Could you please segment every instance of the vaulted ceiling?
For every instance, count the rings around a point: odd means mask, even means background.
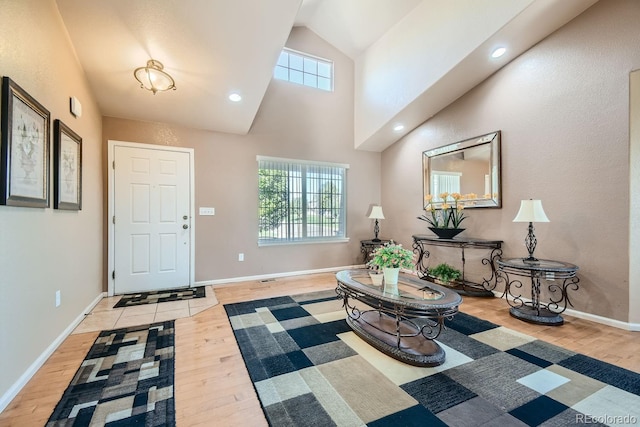
[[[501,67],[593,4],[598,0],[397,0],[112,0],[105,1],[56,0],[64,24],[103,115],[122,118],[177,124],[197,129],[243,134],[249,131],[271,78],[275,63],[293,26],[306,26],[354,60],[356,65],[356,83],[355,148],[381,151],[403,135],[390,129],[394,123],[403,122],[407,132],[450,103]],[[140,88],[133,76],[133,69],[144,65],[148,59],[158,59],[175,79],[177,90],[154,95]],[[499,44],[509,49],[500,61],[488,61],[488,51]],[[381,83],[378,76],[391,74],[394,70],[405,78],[389,78]],[[227,99],[230,93],[240,93],[242,101],[235,103]],[[385,102],[380,104],[371,92],[373,84]],[[397,47],[390,57],[382,58],[381,50],[388,56],[388,45]],[[415,56],[434,60],[416,62]]]

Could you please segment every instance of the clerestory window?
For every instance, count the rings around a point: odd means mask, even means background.
[[[281,53],[274,71],[274,78],[291,82],[328,91],[333,91],[333,62],[329,60],[317,57],[300,52],[285,48]]]

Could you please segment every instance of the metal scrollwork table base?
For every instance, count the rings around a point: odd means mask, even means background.
[[[578,291],[579,285],[579,279],[576,274],[578,270],[577,266],[566,262],[540,259],[536,262],[528,262],[520,258],[498,260],[498,274],[504,277],[506,285],[504,296],[511,307],[510,314],[515,318],[532,323],[555,326],[561,325],[565,322],[560,314],[566,310],[568,305],[572,306],[569,296],[568,290]],[[522,292],[523,282],[513,276],[530,278],[531,284],[531,291],[530,300],[524,300]],[[545,282],[549,295],[548,302],[543,302],[541,296]]]
[[[413,250],[418,256],[416,263],[416,267],[419,277],[428,280],[432,279],[428,276],[428,262],[430,255],[427,246],[439,246],[461,248],[462,276],[460,280],[453,283],[450,287],[461,295],[472,296],[494,297],[493,291],[496,287],[498,278],[496,272],[496,261],[502,257],[501,240],[488,240],[471,238],[457,237],[450,239],[441,239],[435,236],[425,235],[413,235]],[[470,281],[465,278],[465,262],[466,264],[465,251],[466,248],[470,248],[491,249],[489,256],[482,259],[482,264],[490,267],[490,277],[482,279],[482,283],[477,283]]]
[[[445,362],[445,352],[434,339],[438,337],[444,326],[444,318],[452,318],[458,311],[458,307],[462,300],[461,296],[450,290],[407,274],[401,273],[396,286],[373,285],[366,269],[343,270],[336,274],[337,284],[336,293],[343,298],[343,306],[347,314],[346,320],[356,335],[375,348],[387,355],[405,363],[417,366],[438,366]],[[365,306],[357,306],[356,302],[361,302]]]

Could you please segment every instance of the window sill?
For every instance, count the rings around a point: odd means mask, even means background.
[[[349,242],[351,238],[345,237],[344,238],[332,239],[318,239],[294,240],[274,241],[270,241],[258,242],[258,247],[274,246],[291,245],[310,244],[345,243]]]

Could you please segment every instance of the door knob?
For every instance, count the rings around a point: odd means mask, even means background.
[[[183,230],[184,228],[185,230],[189,228],[190,227],[186,224],[184,224],[183,226]]]

